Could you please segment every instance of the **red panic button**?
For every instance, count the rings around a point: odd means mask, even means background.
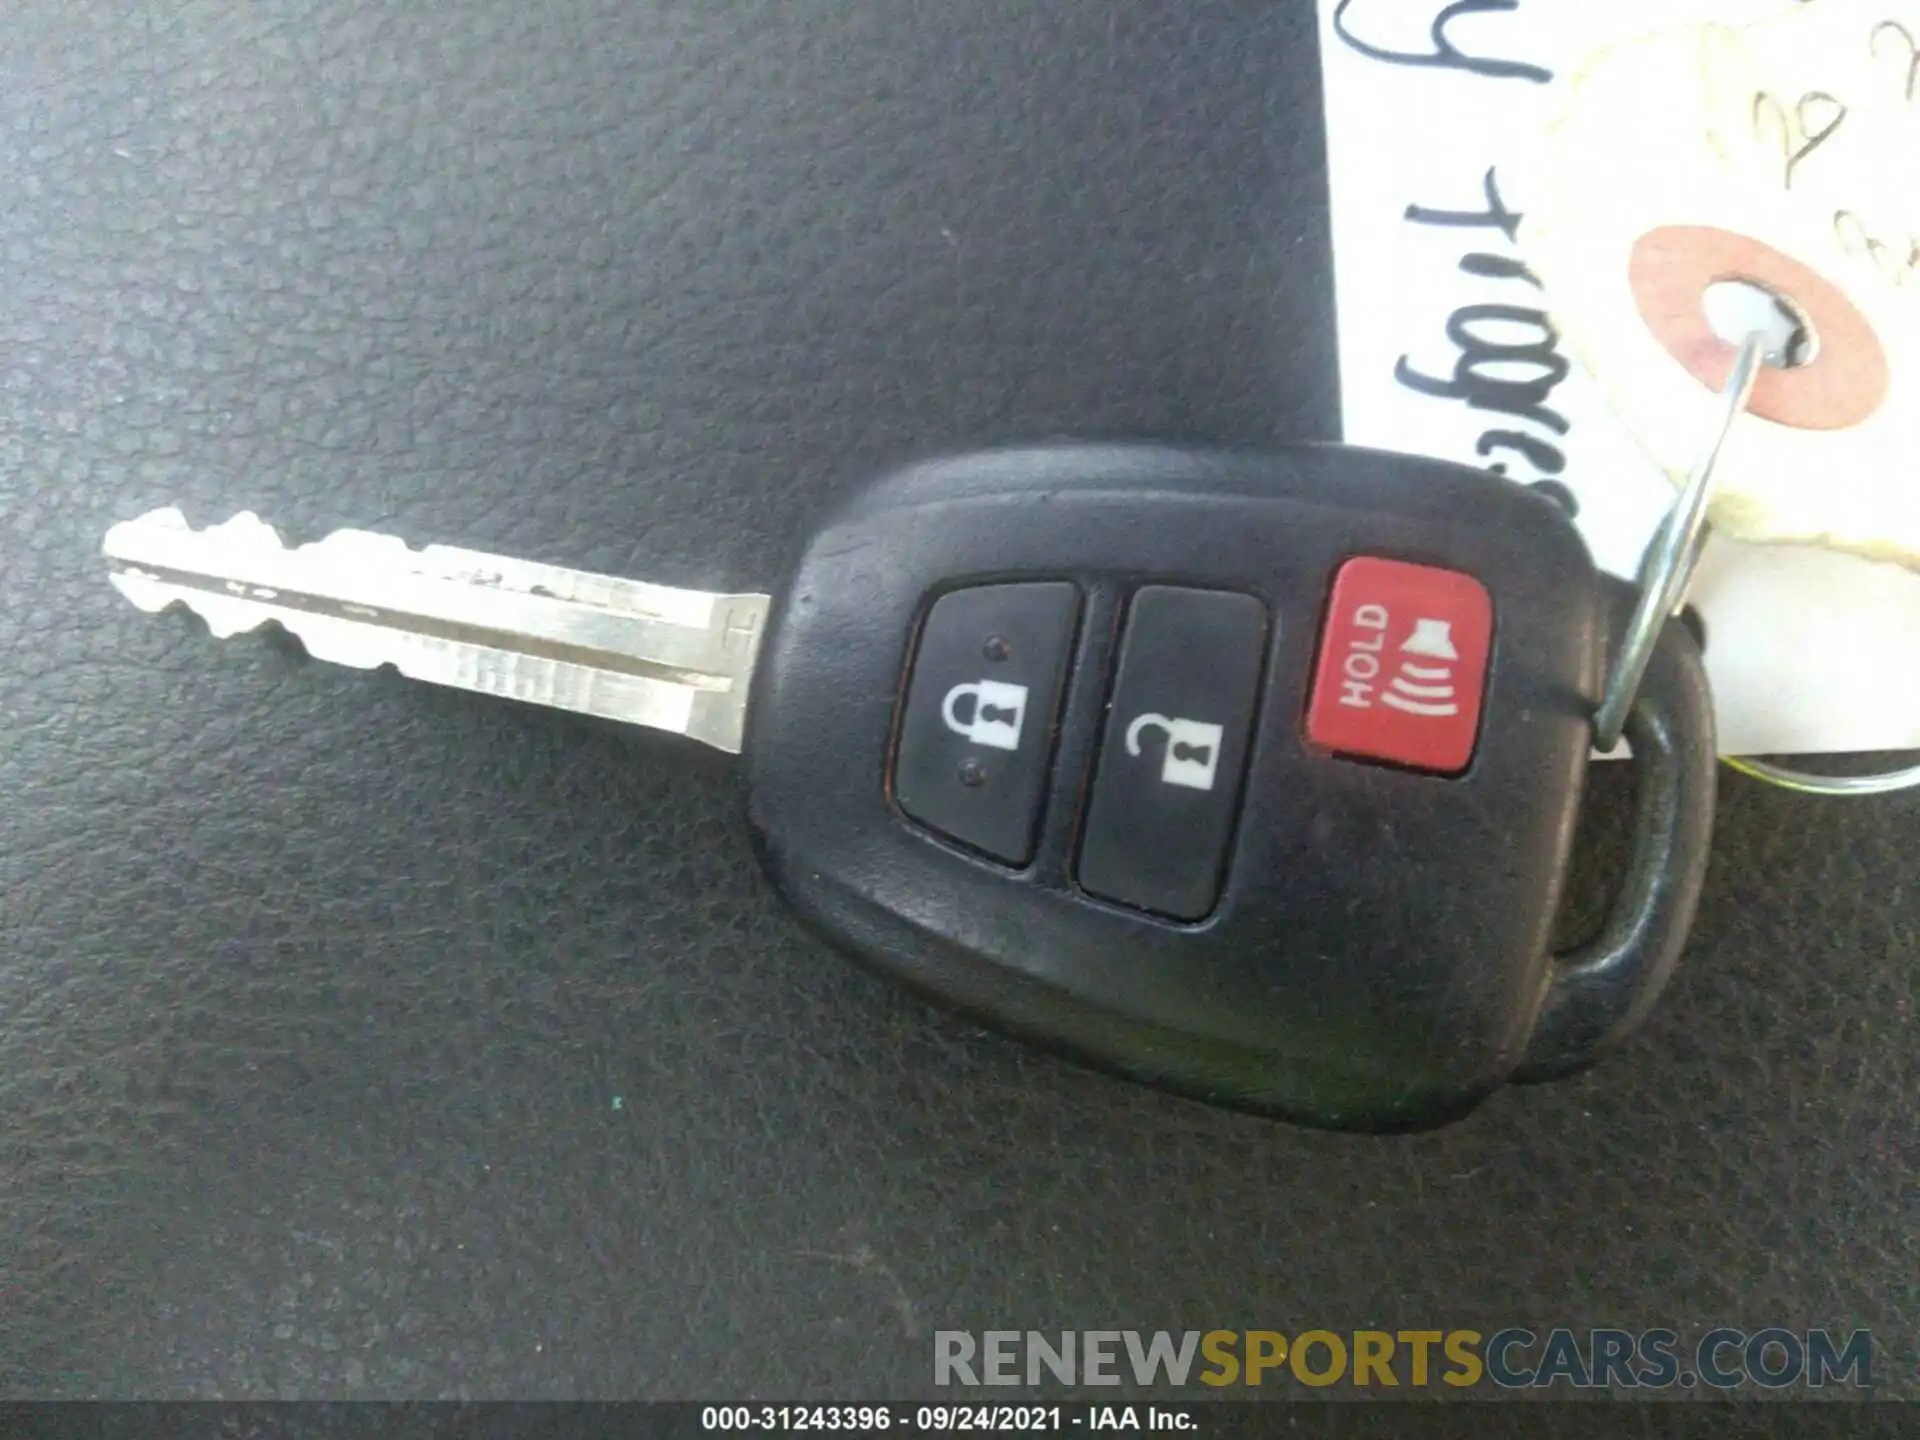
[[[1373,758],[1443,775],[1464,771],[1473,754],[1478,733],[1492,638],[1492,603],[1486,590],[1475,578],[1453,571],[1363,556],[1345,562],[1335,578],[1308,716],[1308,737],[1315,744],[1343,754]]]

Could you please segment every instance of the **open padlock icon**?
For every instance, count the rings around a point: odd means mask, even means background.
[[[1140,739],[1143,730],[1153,728],[1165,730],[1167,737],[1160,776],[1162,783],[1205,791],[1213,789],[1218,769],[1224,729],[1221,725],[1175,718],[1149,713],[1136,717],[1129,726],[1124,739],[1128,753],[1136,757],[1142,753]]]
[[[958,685],[947,692],[942,704],[942,718],[949,729],[980,745],[1011,751],[1019,748],[1028,694],[1027,686],[1005,682],[982,680]],[[961,702],[970,698],[973,702],[971,719],[962,720],[958,712]]]

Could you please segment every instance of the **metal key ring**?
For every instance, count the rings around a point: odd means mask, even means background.
[[[1819,796],[1842,797],[1887,794],[1920,786],[1920,765],[1874,774],[1855,776],[1827,776],[1781,766],[1757,759],[1723,757],[1723,763],[1737,772],[1799,793]]]
[[[1709,445],[1651,543],[1641,570],[1639,596],[1623,647],[1609,677],[1595,722],[1595,745],[1602,753],[1615,748],[1666,621],[1682,607],[1705,543],[1707,512],[1713,473],[1734,421],[1746,408],[1767,353],[1768,336],[1755,331],[1742,344],[1722,394],[1722,408]]]
[[[1763,365],[1770,362],[1768,334],[1756,330],[1742,344],[1721,395],[1722,407],[1708,446],[1650,544],[1641,572],[1639,596],[1622,650],[1610,674],[1595,721],[1595,746],[1602,754],[1615,748],[1666,621],[1682,609],[1708,536],[1707,513],[1714,471],[1733,424],[1746,408]],[[1920,786],[1920,765],[1862,776],[1824,776],[1749,758],[1729,758],[1725,762],[1738,772],[1805,794],[1836,796],[1883,794]]]

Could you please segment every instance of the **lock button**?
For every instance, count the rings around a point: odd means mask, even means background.
[[[1268,614],[1259,600],[1237,593],[1154,586],[1141,589],[1132,601],[1114,680],[1108,722],[1089,804],[1077,872],[1081,888],[1104,899],[1181,920],[1204,919],[1218,902],[1224,862],[1234,825],[1266,645]]]
[[[1009,865],[1024,865],[1031,859],[1065,674],[1079,608],[1078,590],[1067,582],[986,585],[945,594],[930,608],[920,634],[902,714],[891,783],[894,803],[915,822]]]

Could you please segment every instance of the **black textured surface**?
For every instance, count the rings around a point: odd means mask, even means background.
[[[983,1036],[824,953],[785,920],[752,865],[735,770],[688,745],[299,661],[291,646],[140,617],[106,587],[94,554],[107,523],[174,500],[201,523],[250,505],[302,537],[348,522],[698,587],[769,580],[836,481],[923,452],[1069,433],[1248,443],[1337,433],[1317,78],[1308,5],[699,0],[695,3],[14,0],[0,60],[0,1391],[53,1395],[865,1395],[927,1388],[933,1328],[1503,1323],[1872,1325],[1905,1372],[1919,1321],[1915,1112],[1916,800],[1821,804],[1730,781],[1697,939],[1662,1007],[1624,1056],[1573,1082],[1501,1094],[1459,1129],[1389,1143],[1308,1134],[1135,1090]],[[1595,806],[1602,836],[1625,817],[1626,776],[1603,776]]]

